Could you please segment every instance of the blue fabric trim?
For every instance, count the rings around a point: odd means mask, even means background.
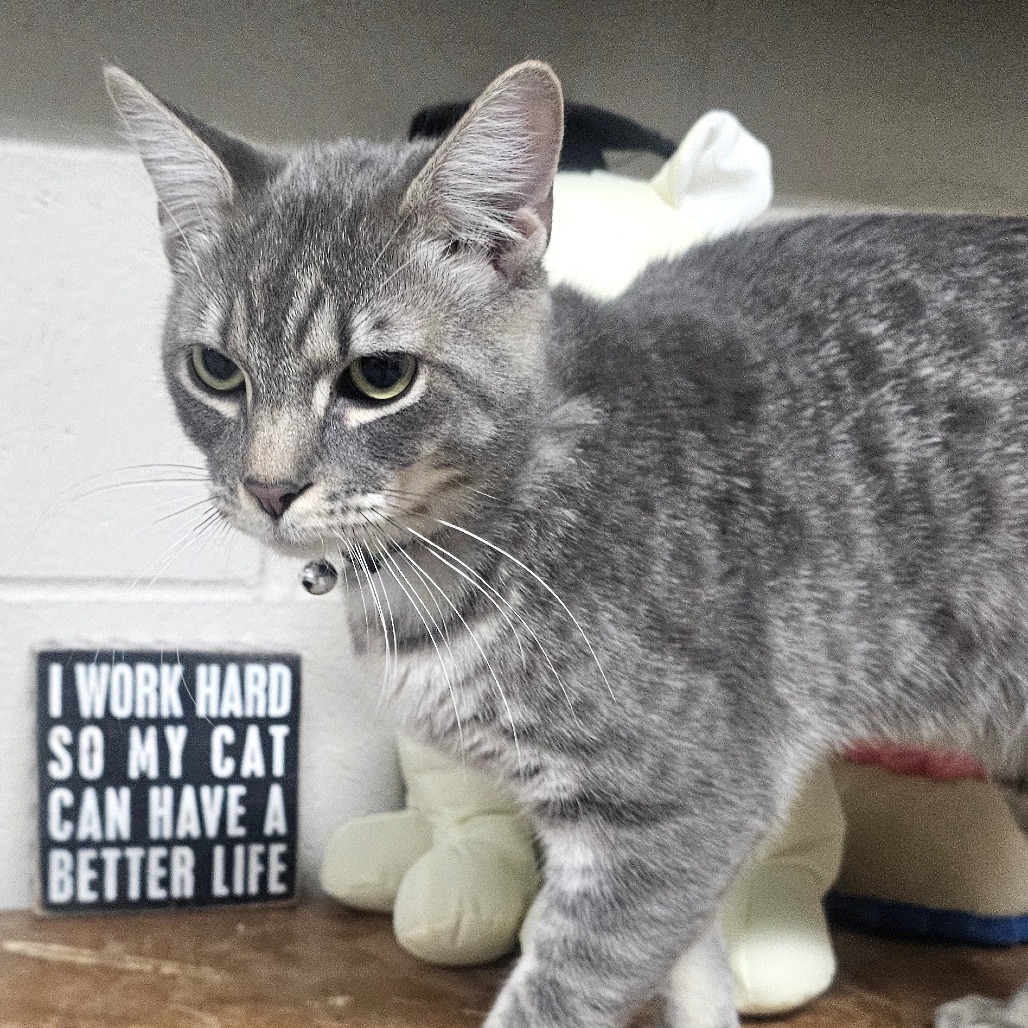
[[[992,946],[1009,946],[1028,942],[1028,914],[1011,916],[987,916],[915,905],[844,893],[834,890],[825,897],[825,908],[829,921],[835,926],[910,939]]]

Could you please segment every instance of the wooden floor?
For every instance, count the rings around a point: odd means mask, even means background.
[[[455,972],[423,965],[396,948],[388,918],[350,913],[323,903],[297,907],[164,915],[41,920],[28,913],[0,913],[0,1028],[314,1028],[343,1025],[365,1028],[472,1028],[480,1023],[507,965]],[[980,950],[895,943],[843,933],[837,939],[841,971],[838,983],[828,995],[787,1020],[760,1023],[801,1028],[924,1026],[937,1003],[973,990],[1003,996],[1028,976],[1028,947],[1009,950]]]

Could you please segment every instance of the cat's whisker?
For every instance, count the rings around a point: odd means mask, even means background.
[[[426,515],[429,497],[425,493],[401,490],[388,487],[382,487],[375,491],[391,499],[407,502],[413,501],[413,506],[406,509],[399,510],[398,513],[414,517]],[[467,513],[472,509],[467,499],[463,498],[452,504],[458,513]],[[459,489],[471,489],[463,484],[454,486],[452,491]],[[509,507],[509,504],[504,501],[497,499],[497,503],[502,506]],[[432,498],[437,502],[442,494],[436,493]],[[447,493],[451,492],[448,488]]]
[[[519,770],[523,773],[523,764],[519,738],[511,707],[505,692],[491,661],[473,629],[459,609],[453,602],[446,597],[456,616],[468,632],[496,688],[505,709],[511,729],[512,737],[517,757]],[[399,552],[406,553],[402,548]]]
[[[400,552],[412,565],[414,571],[429,588],[429,593],[438,614],[447,643],[450,641],[449,622],[440,603],[437,593],[441,594],[448,604],[452,606],[452,601],[439,584],[412,559],[405,549],[401,547]],[[386,520],[403,530],[403,526],[397,521],[383,514]]]
[[[394,661],[398,666],[399,658],[399,646],[396,626],[389,598],[388,591],[383,583],[382,592],[389,616],[392,629],[394,649]],[[360,513],[368,527],[364,530],[366,535],[373,540],[377,538],[374,531],[374,523],[368,518],[366,513],[362,510]],[[377,568],[381,567],[376,560]]]
[[[383,245],[378,254],[369,265],[368,272],[371,273],[376,269],[391,245],[396,240],[400,233],[410,222],[414,214],[414,209],[411,208],[399,219],[394,229]]]
[[[375,587],[371,570],[360,547],[354,546],[351,551],[352,556],[365,578],[382,628],[385,659],[383,678],[383,689],[390,676],[390,646],[389,635],[386,623],[384,610]]]
[[[208,472],[207,468],[202,466],[180,463],[157,462],[123,465],[97,472],[80,479],[69,488],[74,488],[97,479],[126,472],[139,472],[153,470],[190,471],[205,476]]]
[[[339,571],[342,577],[344,590],[348,596],[351,590],[349,569],[350,570],[350,562],[343,550],[342,545],[339,550]],[[369,629],[366,602],[364,606],[366,627]],[[353,578],[357,581],[356,571]],[[357,582],[359,589],[361,583]]]
[[[49,504],[40,514],[40,519],[46,519],[74,504],[81,503],[96,496],[100,496],[121,490],[147,487],[208,485],[207,479],[201,478],[166,477],[162,478],[138,479],[117,483],[111,483],[91,488],[77,494],[65,495]]]
[[[211,506],[208,510],[202,511],[198,514],[184,527],[182,532],[169,546],[157,562],[158,566],[143,588],[147,589],[151,588],[172,563],[191,546],[196,544],[200,534],[207,530],[222,514],[216,507]],[[129,586],[130,591],[140,587],[147,573],[143,571]]]
[[[220,547],[222,558],[220,569],[221,575],[226,575],[230,567],[231,548],[236,536],[232,526],[226,518],[222,518],[219,522],[217,529],[209,537],[208,547]]]
[[[401,497],[407,499],[425,500],[424,494],[415,492],[410,490],[401,490],[394,487],[381,487],[374,491],[386,495],[392,495]]]
[[[469,491],[487,498],[496,503],[505,504],[508,502],[496,496],[478,488],[467,485],[463,487]]]
[[[222,517],[217,520],[215,529],[210,534],[201,533],[202,538],[201,543],[201,552],[206,552],[212,547],[233,536],[232,527],[226,518]]]
[[[477,534],[443,519],[433,518],[437,523],[460,533],[481,543],[512,562],[527,573],[552,596],[567,614],[583,639],[606,686],[612,700],[616,700],[613,690],[605,672],[587,635],[577,618],[557,592],[537,573],[505,549]]]
[[[102,526],[125,523],[138,523],[134,529],[125,533],[121,538],[131,539],[152,531],[157,526],[164,522],[183,515],[205,503],[214,503],[214,496],[206,493],[197,499],[183,505],[182,497],[168,497],[142,507],[128,506],[124,508],[105,511]]]
[[[213,503],[214,497],[207,495],[174,511],[162,515],[153,521],[151,527],[183,515],[185,513],[205,503]],[[158,505],[162,507],[167,505],[167,502]]]
[[[399,587],[407,596],[425,628],[428,637],[435,651],[438,663],[445,680],[456,720],[460,749],[464,752],[464,732],[454,687],[440,649],[433,632],[433,628],[443,638],[453,666],[457,669],[457,663],[448,640],[444,637],[426,604],[420,598],[416,589],[407,578],[390,552],[387,544],[383,544],[380,537],[374,533],[378,543],[378,553],[386,562],[386,566]],[[429,626],[428,620],[432,621],[432,627]]]
[[[367,637],[367,645],[370,649],[370,627],[369,610],[360,576],[353,562],[353,547],[351,543],[344,539],[342,535],[337,532],[336,534],[348,552],[344,557],[341,547],[340,552],[344,574],[344,580],[347,580],[346,569],[347,562],[354,567],[354,579],[357,585],[362,601]]]
[[[169,544],[158,558],[158,562],[163,561],[169,551],[178,546],[182,541],[190,538],[191,533],[198,531],[202,526],[213,520],[218,511],[211,503],[208,507],[194,514],[181,528],[179,535]],[[132,585],[138,584],[144,575],[140,575]]]
[[[532,627],[513,604],[497,590],[490,585],[477,571],[446,548],[408,526],[397,523],[400,528],[414,536],[433,552],[435,558],[473,585],[489,599],[508,623],[520,649],[523,667],[527,668],[527,657],[516,629],[506,612],[499,606],[501,602],[526,630],[534,642],[562,693],[573,718],[578,722],[578,716],[569,692],[541,639]]]
[[[434,577],[422,567],[418,563],[405,549],[399,549],[400,554],[404,557],[421,579],[443,598],[461,623],[471,632],[469,625],[453,601]]]
[[[423,504],[427,498],[425,494],[412,491],[401,490],[390,487],[382,487],[375,491],[386,496],[398,497],[405,500],[412,500]]]
[[[188,546],[183,548],[183,552],[187,549],[195,546],[195,557],[204,559],[210,550],[225,533],[226,525],[223,516],[209,519],[196,528],[194,537],[190,541]]]
[[[490,601],[507,623],[518,646],[523,667],[527,669],[527,655],[516,628],[497,600],[501,600],[513,611],[513,606],[467,565],[460,561],[451,553],[433,542],[429,538],[389,516],[382,514],[388,521],[416,538],[434,551],[435,558],[448,567]],[[461,564],[470,574],[463,571],[447,557]]]
[[[393,669],[394,675],[399,666],[399,642],[397,629],[388,590],[383,581],[381,590],[392,633],[393,645]],[[386,639],[388,655],[388,636]]]
[[[371,294],[361,299],[361,306],[367,308],[374,302],[395,279],[401,273],[415,261],[415,257],[411,256],[391,272],[375,289]],[[355,332],[365,325],[373,316],[372,312],[366,309],[363,316],[352,323],[351,331]]]
[[[208,514],[197,524],[193,526],[179,550],[173,554],[171,559],[177,559],[187,548],[200,545],[210,533],[216,529],[223,518],[221,511],[213,507]],[[152,585],[156,577],[148,584]]]
[[[133,540],[152,532],[163,523],[188,514],[197,508],[205,504],[214,506],[214,496],[206,495],[184,506],[178,506],[175,510],[139,524],[132,530],[126,532],[119,538],[124,541]],[[135,518],[140,514],[144,515],[167,509],[172,504],[180,505],[180,499],[162,501],[149,507],[143,511],[132,510],[116,511],[108,516],[105,520],[108,524],[117,520],[122,521],[129,518]]]
[[[26,540],[26,545],[32,542],[44,524],[60,512],[73,505],[94,497],[123,489],[139,488],[149,486],[177,486],[199,484],[208,484],[207,473],[199,474],[194,477],[180,475],[140,478],[119,482],[112,482],[76,493],[82,486],[91,481],[127,470],[138,470],[134,468],[124,468],[92,475],[62,490],[39,512],[35,525]],[[142,464],[140,468],[148,467]]]
[[[196,270],[198,279],[206,286],[206,282],[197,256],[189,240],[188,234],[184,232],[181,225],[171,209],[170,205],[164,202],[158,192],[158,202],[165,213],[174,225],[178,235],[178,239],[187,251]],[[198,204],[194,204],[200,214],[205,231],[210,231],[203,213]]]

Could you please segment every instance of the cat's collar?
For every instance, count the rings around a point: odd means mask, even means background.
[[[301,582],[305,589],[313,595],[323,595],[331,591],[338,582],[338,572],[334,564],[326,558],[309,561],[305,566],[301,574]],[[377,574],[386,558],[383,552],[375,552],[362,545],[356,545],[351,553],[342,559],[358,574],[363,573],[370,577]]]

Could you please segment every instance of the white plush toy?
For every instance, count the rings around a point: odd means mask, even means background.
[[[487,962],[511,950],[539,883],[530,828],[509,800],[480,775],[401,738],[398,751],[407,789],[407,810],[352,821],[333,836],[325,855],[321,880],[327,892],[353,907],[393,912],[397,939],[409,952],[432,962],[457,965]],[[702,116],[654,179],[642,180],[600,170],[559,172],[555,180],[552,235],[544,264],[552,283],[566,282],[601,299],[618,295],[648,262],[745,225],[766,210],[773,195],[769,152],[728,113],[715,111]],[[827,769],[819,771],[799,800],[783,833],[749,868],[725,900],[722,916],[741,1014],[771,1014],[790,1010],[819,994],[829,985],[836,968],[820,902],[838,871],[844,827]]]
[[[652,180],[641,180],[601,170],[560,172],[555,178],[552,231],[544,265],[552,283],[567,282],[592,295],[607,299],[622,292],[651,260],[681,252],[694,244],[744,226],[768,209],[772,195],[770,156],[765,146],[748,133],[731,114],[712,110],[696,122],[674,154]]]

